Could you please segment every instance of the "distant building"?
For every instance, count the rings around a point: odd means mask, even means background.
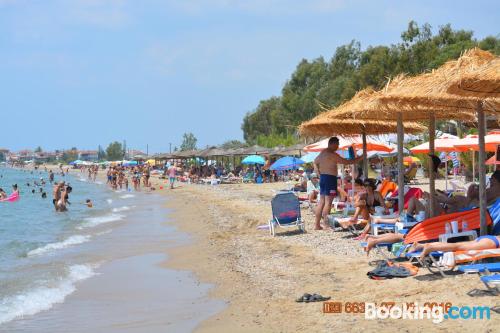
[[[96,150],[83,150],[78,152],[78,159],[84,161],[98,161],[98,151]]]
[[[145,153],[139,150],[133,149],[129,149],[126,154],[125,158],[128,159],[146,159],[146,157],[147,157]]]
[[[31,150],[21,150],[20,152],[19,150],[15,156],[17,156],[17,160],[22,161],[34,161],[36,157],[36,154]]]
[[[35,153],[35,161],[40,163],[53,162],[58,160],[60,155],[55,152],[37,152],[39,153]]]

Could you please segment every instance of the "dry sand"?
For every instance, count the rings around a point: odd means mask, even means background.
[[[467,292],[476,288],[485,289],[477,275],[459,275],[448,278],[432,275],[422,268],[416,277],[378,281],[368,279],[366,273],[374,268],[370,263],[381,258],[372,253],[368,259],[356,241],[346,232],[312,231],[313,215],[306,209],[302,209],[308,232],[304,234],[290,232],[271,237],[267,230],[257,230],[256,226],[267,223],[270,213],[270,201],[275,191],[285,186],[281,184],[245,184],[212,186],[179,184],[174,190],[161,190],[167,197],[167,206],[174,210],[169,222],[181,230],[191,233],[195,239],[190,245],[169,251],[170,259],[164,264],[169,267],[194,271],[201,281],[216,284],[210,296],[226,300],[228,304],[226,310],[212,317],[197,328],[197,332],[294,332],[303,330],[314,332],[337,330],[370,332],[391,331],[417,332],[424,331],[466,331],[489,332],[499,331],[500,315],[491,311],[491,320],[448,320],[436,325],[430,320],[365,320],[363,314],[323,314],[322,303],[296,303],[295,299],[306,292],[332,296],[332,301],[349,302],[420,302],[450,302],[454,305],[483,306],[495,306],[500,304],[498,296],[485,295],[478,297],[467,296]]]

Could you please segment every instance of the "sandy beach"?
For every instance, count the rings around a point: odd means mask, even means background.
[[[166,196],[166,205],[174,211],[168,223],[193,235],[194,241],[189,245],[169,250],[170,259],[164,263],[166,267],[193,271],[201,281],[215,284],[216,288],[211,293],[212,297],[225,300],[229,307],[198,326],[196,332],[290,332],[305,330],[316,332],[333,330],[377,332],[383,330],[414,332],[426,330],[433,331],[470,331],[493,332],[498,328],[500,316],[492,311],[490,320],[447,320],[436,325],[430,320],[365,320],[362,314],[323,314],[322,303],[296,303],[295,299],[305,292],[331,296],[333,301],[348,302],[417,302],[421,304],[428,302],[449,302],[457,306],[495,306],[499,302],[496,296],[487,295],[473,298],[466,293],[475,288],[485,289],[477,275],[459,275],[447,278],[434,275],[422,268],[416,277],[378,281],[370,280],[365,274],[373,268],[373,261],[382,259],[373,252],[368,259],[357,242],[348,232],[312,231],[313,216],[308,209],[302,209],[306,222],[307,233],[301,234],[290,232],[271,237],[266,230],[257,230],[256,226],[267,223],[270,213],[270,202],[275,190],[283,189],[284,183],[270,184],[243,184],[211,186],[181,184],[173,190],[159,191]]]

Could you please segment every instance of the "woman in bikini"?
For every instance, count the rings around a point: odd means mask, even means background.
[[[422,250],[422,254],[421,257],[425,257],[430,253],[435,251],[450,252],[460,251],[479,250],[500,248],[500,236],[487,235],[481,236],[476,239],[472,241],[461,242],[453,243],[448,243],[438,242],[422,244],[413,244],[414,251]]]

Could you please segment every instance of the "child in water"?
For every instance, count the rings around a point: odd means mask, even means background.
[[[93,204],[91,200],[90,199],[86,199],[86,203],[84,204],[86,204],[88,208],[92,208],[93,206]]]

